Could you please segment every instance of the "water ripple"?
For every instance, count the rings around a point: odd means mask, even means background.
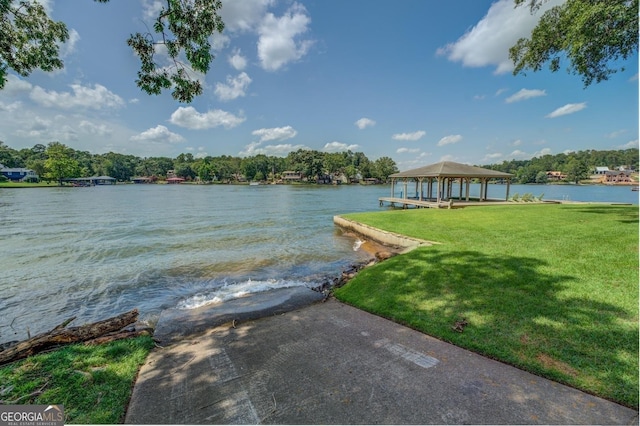
[[[27,328],[32,333],[44,331],[76,315],[75,325],[104,318],[137,307],[143,319],[153,320],[161,310],[197,300],[219,300],[248,291],[261,291],[269,286],[314,285],[315,281],[332,274],[338,275],[344,267],[365,255],[353,251],[353,239],[336,234],[332,216],[346,212],[378,209],[376,198],[387,194],[386,188],[377,187],[309,188],[274,186],[257,191],[247,186],[209,186],[118,185],[111,187],[79,188],[48,188],[36,191],[0,191],[0,240],[1,300],[0,341],[25,338]],[[14,211],[30,211],[29,215],[14,215]]]

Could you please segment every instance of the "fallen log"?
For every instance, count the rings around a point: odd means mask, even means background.
[[[94,339],[108,333],[118,331],[128,325],[137,321],[139,310],[135,309],[123,314],[97,322],[75,327],[65,328],[72,319],[66,321],[47,332],[38,335],[18,343],[0,352],[0,365],[12,362],[24,358],[51,348],[67,344],[83,342]]]
[[[151,329],[142,329],[138,330],[133,330],[121,331],[107,334],[84,342],[84,345],[90,346],[103,344],[119,340],[133,338],[141,336],[145,336],[152,335]]]

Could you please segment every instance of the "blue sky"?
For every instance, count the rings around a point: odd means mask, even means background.
[[[223,0],[224,33],[214,38],[215,60],[205,78],[205,93],[189,105],[174,101],[169,92],[154,97],[141,92],[134,83],[139,62],[125,42],[130,34],[151,27],[157,0],[113,0],[106,4],[84,1],[44,1],[53,18],[66,22],[72,35],[62,50],[66,69],[52,73],[34,72],[29,78],[12,77],[0,96],[0,140],[17,149],[58,141],[73,148],[97,154],[111,151],[145,157],[192,153],[195,157],[225,155],[241,156],[263,154],[281,156],[300,148],[331,152],[349,150],[364,152],[372,161],[385,155],[395,160],[401,171],[444,160],[473,164],[485,164],[586,149],[622,149],[638,146],[638,56],[625,63],[627,70],[614,75],[610,80],[584,89],[581,79],[564,71],[513,76],[507,50],[519,37],[527,36],[537,19],[526,9],[514,9],[512,0],[402,0],[393,2],[373,0]],[[550,0],[546,6],[557,4],[562,0]]]

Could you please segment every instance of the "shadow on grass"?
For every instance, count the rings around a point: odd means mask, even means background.
[[[580,282],[572,276],[549,273],[543,260],[519,256],[492,256],[473,251],[450,251],[444,248],[430,247],[393,258],[360,273],[358,277],[337,292],[338,298],[362,308],[405,324],[431,335],[497,359],[633,407],[638,406],[638,329],[635,314],[606,301],[606,297],[580,297]],[[468,323],[462,333],[453,330],[454,323],[464,318]]]

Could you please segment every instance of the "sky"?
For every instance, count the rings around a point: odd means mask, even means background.
[[[228,155],[241,157],[261,154],[281,156],[302,148],[326,152],[361,151],[372,161],[383,156],[392,158],[401,171],[445,160],[480,165],[590,149],[611,150],[638,147],[638,55],[625,62],[626,71],[614,74],[610,80],[585,88],[580,77],[566,72],[566,63],[559,72],[542,71],[514,77],[507,50],[521,37],[527,37],[539,18],[526,8],[514,8],[513,0],[236,0],[223,0],[224,33],[212,37],[214,60],[207,76],[198,76],[204,82],[204,93],[189,104],[178,103],[168,92],[155,96],[144,93],[134,84],[140,61],[125,43],[130,34],[151,28],[159,3],[155,0],[113,0],[105,4],[89,1],[42,0],[53,18],[67,23],[71,38],[61,49],[65,69],[49,73],[36,71],[26,78],[12,74],[0,97],[0,140],[15,150],[58,141],[74,149],[98,154],[112,152],[143,157],[164,156],[172,158],[187,152],[196,157]],[[550,0],[545,7],[558,4],[563,0]]]

